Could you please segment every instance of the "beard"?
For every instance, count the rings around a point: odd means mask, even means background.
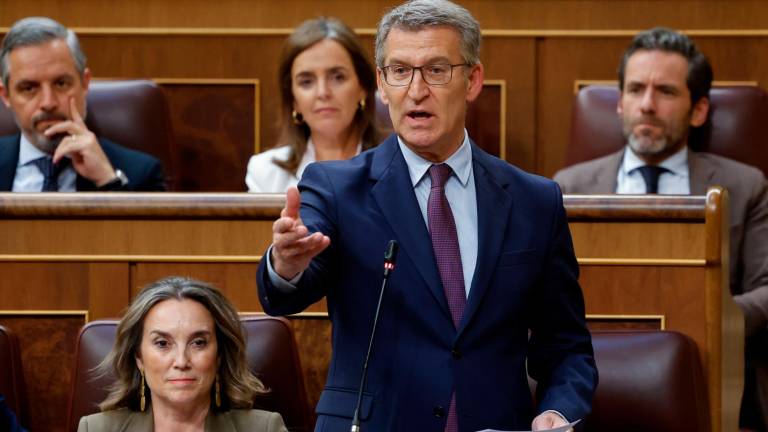
[[[623,126],[623,134],[633,152],[640,156],[655,156],[673,153],[680,149],[687,139],[689,129],[688,124],[690,117],[686,115],[686,118],[674,123],[665,122],[655,117],[644,117],[636,121],[629,119],[624,119]],[[636,133],[635,126],[639,123],[648,123],[662,130],[660,135],[654,135],[652,130],[648,128],[642,129]]]
[[[39,131],[37,126],[40,122],[47,121],[65,121],[69,118],[61,112],[44,112],[37,115],[32,118],[32,127],[29,129],[24,131],[27,138],[33,145],[41,151],[52,155],[60,143],[67,135],[66,133],[57,134],[50,137]]]

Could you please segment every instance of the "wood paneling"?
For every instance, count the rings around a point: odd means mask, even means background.
[[[145,0],[115,3],[86,0],[5,0],[0,11],[0,25],[5,25],[25,16],[49,15],[73,27],[167,27],[282,28],[293,27],[306,18],[319,15],[337,16],[355,27],[373,28],[386,8],[399,4],[399,1],[373,0],[337,0],[325,1],[301,0],[244,2],[237,0],[221,0],[214,3],[204,0],[185,1],[182,7],[174,0]],[[633,0],[467,0],[460,2],[472,12],[485,28],[542,29],[635,29],[661,25],[683,28],[720,28],[724,29],[763,28],[768,20],[768,13],[763,2],[756,0],[679,0],[672,2]]]
[[[0,324],[12,329],[18,335],[21,352],[23,371],[29,405],[28,428],[32,431],[46,431],[57,432],[66,430],[62,419],[66,418],[72,372],[74,361],[74,342],[80,329],[85,322],[85,314],[57,315],[42,311],[33,315],[26,314],[20,315],[8,314],[0,311]]]
[[[248,158],[258,150],[257,138],[259,115],[258,82],[231,82],[234,80],[155,80],[160,83],[167,96],[175,140],[176,150],[171,152],[172,165],[178,168],[176,174],[176,191],[216,191],[234,192],[247,191],[244,180]],[[237,173],[244,173],[238,179]]]
[[[85,309],[95,318],[115,317],[145,283],[171,274],[191,276],[215,283],[242,312],[260,312],[254,276],[260,255],[271,239],[271,227],[284,201],[280,195],[232,194],[0,194],[0,269],[5,277],[0,280],[2,307],[20,309]],[[721,193],[715,189],[706,197],[664,197],[580,196],[566,197],[565,203],[582,272],[581,280],[588,314],[617,318],[591,320],[594,326],[654,327],[652,322],[631,318],[640,315],[662,316],[665,328],[686,333],[697,343],[707,377],[715,430],[729,430],[735,425],[741,388],[743,340],[742,318],[727,290],[726,226],[718,211],[726,206]],[[324,301],[291,318],[296,334],[310,401],[317,402],[327,372],[331,333]],[[75,334],[62,336],[61,343],[74,349]],[[30,367],[34,376],[47,366],[35,360]],[[51,384],[60,392],[68,385],[63,378]]]

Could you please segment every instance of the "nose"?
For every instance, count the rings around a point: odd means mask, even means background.
[[[55,111],[58,105],[58,101],[56,93],[51,87],[52,86],[44,85],[41,88],[41,95],[40,108],[44,111]]]
[[[318,97],[322,99],[326,99],[330,97],[331,92],[331,88],[330,84],[327,79],[318,80],[317,93]]]
[[[649,85],[645,90],[642,96],[640,107],[643,113],[655,113],[655,94],[654,89]]]
[[[413,77],[408,89],[408,96],[415,101],[419,101],[425,98],[429,94],[429,90],[428,85],[423,78],[423,74],[421,69],[415,69],[413,72]]]
[[[186,349],[180,346],[176,351],[174,357],[173,367],[177,369],[189,369],[189,359],[188,354]]]

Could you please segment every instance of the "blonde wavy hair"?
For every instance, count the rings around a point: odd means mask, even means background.
[[[142,339],[144,319],[156,304],[169,299],[182,300],[187,299],[195,301],[203,305],[213,317],[220,361],[218,372],[221,390],[221,407],[215,407],[212,396],[211,411],[226,411],[233,408],[252,408],[255,395],[266,392],[264,384],[249,371],[245,355],[245,342],[244,331],[235,308],[217,289],[206,283],[194,279],[178,277],[169,277],[152,283],[143,288],[127,309],[118,326],[115,343],[111,351],[95,370],[99,374],[104,375],[115,374],[116,380],[109,388],[109,395],[99,406],[102,411],[126,408],[136,411],[139,409],[141,375],[136,364],[136,358]],[[151,400],[151,394],[145,390],[146,397]]]

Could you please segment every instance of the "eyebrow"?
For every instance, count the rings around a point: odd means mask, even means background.
[[[213,333],[212,332],[208,330],[199,330],[192,333],[190,338],[193,338],[203,336],[209,336]],[[168,338],[172,338],[172,335],[170,333],[162,331],[163,330],[151,330],[149,335],[157,335]]]
[[[432,57],[421,65],[427,65],[439,63],[446,63],[450,64],[451,60],[447,57],[444,56]],[[388,64],[397,64],[410,65],[410,63],[399,59],[395,57],[396,58],[391,58]]]
[[[347,72],[348,68],[345,66],[340,65],[338,66],[333,66],[324,70],[327,72]],[[299,71],[296,75],[297,77],[302,76],[308,75],[312,76],[316,75],[314,71]]]

